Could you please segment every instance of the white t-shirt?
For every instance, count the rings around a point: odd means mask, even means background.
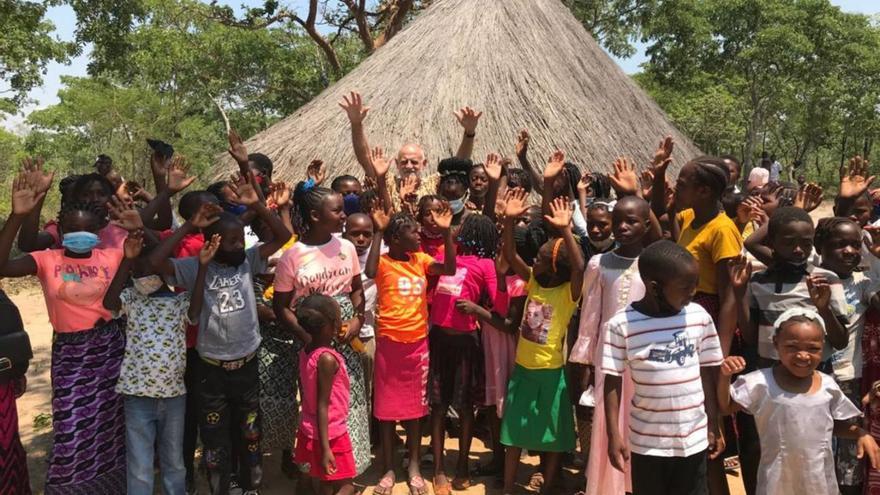
[[[834,352],[831,357],[832,361],[834,378],[840,383],[862,377],[862,337],[864,329],[865,317],[871,297],[880,290],[880,284],[866,276],[864,272],[854,272],[850,278],[841,280],[846,301],[845,314],[847,319],[848,343],[845,349]]]
[[[723,359],[720,343],[711,316],[699,305],[690,303],[676,315],[668,317],[651,317],[636,310],[630,305],[616,314],[605,326],[605,340],[602,357],[602,371],[610,375],[621,376],[628,365],[630,369],[634,387],[630,420],[629,444],[632,452],[644,455],[671,457],[686,457],[708,449],[707,428],[708,422],[704,406],[704,395],[701,377],[701,367],[718,366]]]
[[[769,182],[778,182],[780,177],[782,166],[778,161],[774,161],[771,165],[770,169],[770,173]]]

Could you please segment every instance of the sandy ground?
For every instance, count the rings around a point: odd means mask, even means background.
[[[51,332],[41,292],[37,284],[29,281],[14,282],[4,281],[4,287],[21,311],[25,326],[30,335],[35,354],[28,373],[28,391],[17,403],[22,441],[27,452],[31,483],[34,493],[41,494],[52,437],[51,425],[48,421],[51,413],[50,361],[51,357]],[[264,458],[265,480],[262,494],[267,495],[296,493],[296,482],[285,477],[280,470],[280,452],[266,454]],[[571,494],[583,489],[584,479],[582,474],[572,469],[565,469],[561,485],[557,491],[560,495]],[[501,494],[491,477],[474,479],[475,485],[465,492],[455,492],[470,494]],[[520,484],[526,485],[537,464],[537,457],[525,457],[519,475]],[[478,461],[486,463],[490,458],[490,454],[480,439],[474,439],[471,465]],[[457,440],[447,440],[447,467],[452,468],[457,457]],[[379,473],[372,469],[357,480],[360,486],[367,487],[378,481]],[[733,495],[743,494],[740,481],[736,476],[728,476]],[[394,494],[401,495],[408,493],[405,483],[399,482],[395,488]],[[372,494],[372,489],[366,487],[365,494]],[[429,477],[430,470],[424,470],[425,475]],[[207,493],[206,487],[200,493]],[[401,480],[404,472],[399,472]]]

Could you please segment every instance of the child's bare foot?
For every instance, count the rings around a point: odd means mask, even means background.
[[[388,470],[382,477],[379,482],[374,489],[373,493],[377,495],[392,495],[394,485],[396,481],[396,477],[393,470]]]
[[[451,495],[451,487],[448,479],[445,474],[439,473],[434,476],[433,483],[433,489],[435,495]]]

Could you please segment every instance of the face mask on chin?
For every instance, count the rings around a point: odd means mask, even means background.
[[[614,241],[613,235],[601,241],[594,241],[588,237],[590,245],[596,249],[600,251],[604,251],[608,249],[613,245]]]
[[[154,274],[138,278],[133,278],[132,282],[135,289],[140,293],[146,296],[152,294],[162,287],[164,283],[159,275]]]
[[[452,210],[453,215],[457,215],[463,211],[465,207],[465,198],[464,197],[454,200],[449,200],[448,202],[451,212]]]

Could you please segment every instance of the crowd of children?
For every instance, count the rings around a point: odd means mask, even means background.
[[[248,151],[234,130],[229,133],[229,152],[239,166],[232,178],[173,198],[194,184],[183,159],[156,141],[151,161],[155,195],[120,177],[102,154],[93,173],[61,179],[61,211],[41,229],[41,209],[55,177],[27,159],[12,185],[12,210],[0,233],[0,277],[38,277],[54,334],[51,367],[54,440],[45,481],[45,494],[153,494],[156,482],[166,494],[196,493],[199,468],[194,461],[198,443],[209,494],[259,493],[263,452],[278,452],[284,473],[300,478],[299,489],[322,494],[356,494],[355,477],[379,495],[390,495],[399,476],[397,422],[405,433],[404,476],[411,495],[444,494],[468,489],[477,477],[492,476],[506,494],[515,493],[523,450],[540,455],[541,464],[531,483],[543,493],[564,493],[559,474],[570,453],[581,453],[587,495],[727,494],[726,472],[737,459],[747,494],[880,494],[880,270],[880,238],[867,162],[858,156],[842,167],[833,215],[815,222],[809,214],[823,202],[820,186],[771,182],[760,168],[740,184],[740,165],[734,157],[692,156],[674,178],[668,170],[675,143],[665,137],[646,165],[618,157],[607,173],[585,172],[557,149],[541,171],[529,162],[529,132],[518,134],[514,162],[492,153],[479,165],[470,159],[481,114],[467,107],[455,114],[464,134],[456,155],[439,161],[436,175],[427,174],[424,149],[409,143],[392,159],[366,141],[364,100],[354,92],[339,103],[350,120],[353,145],[365,179],[346,175],[327,180],[323,163],[315,160],[295,186],[274,180],[271,159]],[[0,495],[31,493],[23,449],[16,433],[15,400],[26,388],[20,374],[0,376]],[[471,442],[484,425],[492,461],[470,466]],[[454,416],[459,454],[451,472],[444,454]],[[22,321],[4,295],[4,321],[20,330]],[[379,466],[377,479],[360,477],[374,461]],[[10,259],[15,239],[24,255]]]

